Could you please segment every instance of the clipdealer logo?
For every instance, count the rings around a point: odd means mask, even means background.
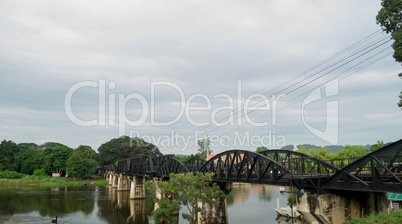
[[[150,97],[146,97],[138,92],[128,94],[106,93],[116,89],[116,83],[103,80],[96,81],[83,81],[76,83],[69,88],[65,96],[64,106],[66,115],[70,121],[79,126],[87,127],[100,126],[118,126],[118,136],[127,135],[127,127],[139,127],[146,124],[155,127],[168,127],[184,119],[194,127],[205,127],[213,125],[218,127],[225,126],[234,126],[239,127],[245,125],[253,127],[277,126],[277,117],[278,101],[286,97],[285,94],[267,96],[258,93],[252,94],[244,99],[242,95],[242,84],[240,79],[237,83],[237,96],[233,97],[226,93],[218,93],[211,97],[203,93],[197,93],[187,96],[180,86],[172,82],[150,82]],[[303,100],[301,111],[302,123],[312,134],[332,144],[336,144],[338,140],[338,100],[326,101],[326,109],[325,130],[323,131],[315,128],[305,120],[305,107],[313,102],[324,100],[329,97],[338,95],[338,79],[327,83],[321,88],[317,88]],[[238,147],[251,146],[272,145],[280,147],[286,144],[286,136],[278,134],[275,130],[271,130],[263,136],[256,136],[247,131],[242,135],[236,130],[233,136],[215,136],[222,147],[229,141],[242,143]],[[79,115],[73,112],[72,101],[76,92],[83,88],[93,88],[97,90],[98,100],[97,117],[90,120],[79,119]],[[178,111],[171,120],[160,122],[156,116],[157,97],[164,97],[156,94],[157,88],[170,88],[176,95],[178,100],[174,101],[174,106],[178,106]],[[130,137],[137,137],[149,139],[149,141],[164,146],[184,146],[183,150],[188,146],[191,136],[179,136],[178,133],[157,137],[140,133],[136,131],[129,131]],[[136,109],[140,115],[135,121],[128,118],[126,107],[129,102],[134,102],[139,105]],[[250,112],[259,111],[270,115],[270,119],[263,121],[250,117]],[[197,120],[194,111],[209,115],[207,119],[201,121]],[[213,105],[215,101],[225,101],[225,105]],[[218,114],[228,114],[224,119],[219,119]],[[194,106],[194,102],[203,102],[202,106]],[[194,138],[194,146],[196,147],[198,138]],[[189,135],[198,137],[199,133],[193,133]],[[323,98],[322,89],[325,93]],[[258,106],[254,103],[259,101]]]

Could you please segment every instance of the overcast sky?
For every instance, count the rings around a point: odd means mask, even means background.
[[[390,41],[367,54],[366,58],[343,66],[344,62],[337,64],[311,84],[306,77],[315,74],[310,68],[372,34],[371,43],[387,37],[376,23],[375,17],[380,8],[380,1],[354,0],[338,0],[196,1],[13,1],[0,2],[0,138],[18,142],[32,142],[40,144],[50,141],[59,142],[74,148],[82,144],[92,146],[95,150],[103,143],[122,134],[142,137],[158,145],[163,153],[176,153],[187,154],[196,152],[195,141],[207,134],[211,137],[211,148],[216,152],[234,148],[254,150],[261,144],[269,148],[279,148],[284,145],[309,143],[319,145],[342,144],[374,144],[377,140],[396,141],[402,137],[402,113],[397,104],[402,82],[397,76],[402,66],[391,57]],[[246,107],[262,100],[265,110],[254,111]],[[353,51],[346,51],[338,58],[328,62],[327,67],[343,57],[352,56]],[[213,121],[222,122],[222,126],[214,126]]]

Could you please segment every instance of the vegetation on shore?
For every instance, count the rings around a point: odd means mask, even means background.
[[[62,177],[66,176],[70,177],[87,178],[96,173],[97,169],[104,165],[115,164],[117,160],[129,158],[143,154],[162,155],[156,146],[141,139],[137,138],[131,138],[127,136],[113,139],[101,145],[98,149],[99,154],[89,146],[81,145],[74,149],[60,143],[54,142],[49,142],[39,145],[32,143],[23,143],[17,144],[10,140],[3,140],[0,144],[0,172],[16,172],[4,177],[0,176],[0,178],[4,178],[16,179],[24,177],[24,175],[36,175],[33,173],[38,172],[50,177],[53,173],[57,173]]]
[[[343,224],[391,224],[402,223],[402,211],[397,211],[389,214],[387,213],[382,213],[374,214],[364,218],[351,220],[349,221],[344,222]]]
[[[0,186],[4,186],[8,185],[15,186],[82,186],[88,182],[92,182],[92,185],[99,186],[104,186],[108,185],[108,182],[104,179],[100,179],[84,180],[76,178],[60,178],[44,177],[40,177],[27,175],[22,178],[18,179],[10,179],[0,178]]]

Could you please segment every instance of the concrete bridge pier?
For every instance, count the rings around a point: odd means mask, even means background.
[[[197,216],[198,224],[202,224],[215,223],[224,224],[229,223],[228,218],[227,206],[226,197],[222,198],[218,199],[220,200],[218,204],[212,207],[206,204],[202,204],[200,201],[197,206],[201,207],[202,211],[197,213]],[[227,195],[232,191],[233,187],[233,183],[231,182],[217,182],[217,184],[223,192]]]
[[[143,199],[139,199],[141,200],[130,200],[129,204],[130,206],[130,215],[127,219],[126,222],[129,223],[148,223],[148,218],[146,214],[145,213],[145,200]]]
[[[112,186],[113,188],[117,188],[118,184],[118,178],[117,174],[114,173],[112,176],[113,176],[112,181]]]
[[[109,182],[109,176],[108,172],[106,172],[102,175],[106,178],[104,179]]]
[[[220,199],[220,203],[219,204],[212,207],[206,204],[202,204],[200,201],[197,206],[201,207],[202,211],[197,213],[197,223],[200,224],[206,224],[210,223],[225,224],[229,223],[228,219],[228,215],[226,197]]]
[[[128,176],[121,174],[118,177],[118,181],[117,190],[122,191],[126,190],[130,190],[129,187],[129,183]]]
[[[108,176],[109,185],[113,185],[113,174],[114,173],[110,172],[107,174]]]
[[[146,195],[145,190],[145,177],[141,176],[134,176],[133,175],[132,180],[128,178],[126,180],[131,182],[130,193],[130,199],[145,199]]]
[[[158,201],[159,200],[162,198],[161,190],[158,184],[159,180],[160,182],[159,178],[153,178],[153,180],[152,181],[155,187],[155,197]],[[159,209],[159,204],[156,202],[154,205],[154,210]]]
[[[115,193],[117,197],[117,201],[116,208],[119,209],[125,209],[129,207],[129,205],[128,192],[126,191],[118,191],[118,189]]]
[[[379,212],[386,211],[387,205],[387,197],[386,193],[351,191],[332,191],[321,195],[306,193],[302,196],[297,198],[297,210],[303,217],[305,219],[310,222],[338,224],[351,219],[360,218]]]

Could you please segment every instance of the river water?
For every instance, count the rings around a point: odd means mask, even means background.
[[[58,216],[58,223],[114,223],[118,224],[123,223],[148,224],[154,223],[152,217],[151,213],[155,206],[152,199],[140,200],[129,200],[129,191],[118,191],[114,188],[108,187],[50,187],[45,188],[31,187],[10,187],[0,186],[0,224],[5,223],[49,223]],[[277,216],[274,210],[277,206],[277,198],[279,198],[281,207],[285,207],[287,202],[287,195],[281,195],[279,192],[279,187],[274,186],[252,185],[235,185],[232,191],[227,197],[227,204],[228,220],[230,224],[291,223],[283,221],[279,222],[275,220]],[[183,207],[179,213],[188,213],[187,208]],[[189,223],[182,219],[180,214],[179,224]]]

